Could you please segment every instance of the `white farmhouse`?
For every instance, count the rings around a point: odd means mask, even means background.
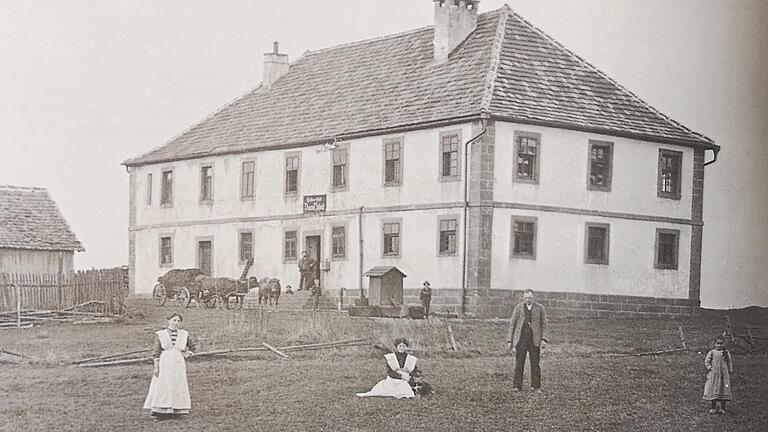
[[[531,287],[543,303],[558,313],[579,316],[677,315],[694,313],[699,305],[704,164],[715,159],[719,147],[707,138],[666,117],[506,7],[478,15],[477,1],[435,0],[435,26],[306,53],[293,63],[276,49],[266,54],[262,84],[153,151],[124,161],[130,172],[129,250],[132,293],[150,294],[157,277],[171,268],[199,267],[215,276],[238,277],[249,257],[256,259],[251,275],[280,277],[284,284],[298,285],[297,260],[304,249],[320,261],[320,277],[326,291],[367,289],[364,271],[375,266],[395,266],[405,274],[406,301],[417,302],[418,289],[426,278],[434,288],[433,309],[481,316],[508,315],[515,293]]]

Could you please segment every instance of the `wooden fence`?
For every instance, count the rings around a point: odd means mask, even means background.
[[[25,310],[32,309],[41,310],[59,310],[92,301],[98,301],[103,302],[102,312],[115,314],[119,313],[123,307],[125,294],[123,272],[117,269],[97,270],[79,271],[70,276],[51,274],[30,274],[0,273],[0,311],[15,311],[17,306],[17,291],[21,301],[21,308]]]

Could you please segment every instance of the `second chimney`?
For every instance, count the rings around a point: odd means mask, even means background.
[[[265,90],[269,90],[276,81],[288,72],[289,68],[289,63],[288,54],[279,54],[279,45],[276,40],[273,44],[273,51],[264,54],[264,64],[262,86]]]
[[[464,41],[468,35],[475,30],[477,23],[477,5],[480,0],[433,0],[435,21],[433,42],[434,48],[434,55],[436,62],[441,63],[446,62],[450,53]]]

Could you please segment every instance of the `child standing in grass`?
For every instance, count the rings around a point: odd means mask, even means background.
[[[733,371],[732,359],[730,353],[724,347],[724,337],[717,337],[715,340],[715,348],[709,351],[705,358],[705,365],[708,371],[707,378],[704,389],[703,399],[711,402],[710,414],[725,414],[726,401],[732,400],[730,384],[730,375]],[[716,408],[718,400],[720,403],[720,409]]]

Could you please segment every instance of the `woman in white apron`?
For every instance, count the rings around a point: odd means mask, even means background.
[[[412,398],[416,396],[429,394],[433,393],[431,386],[422,381],[420,372],[416,369],[417,358],[406,352],[409,346],[409,342],[403,338],[399,338],[395,340],[395,351],[385,355],[387,366],[387,377],[377,383],[370,391],[363,393],[357,393],[356,396],[361,397],[371,397],[373,396],[401,398]]]
[[[168,328],[157,332],[153,349],[154,372],[151,381],[149,391],[144,404],[144,409],[149,410],[152,416],[158,420],[190,413],[191,408],[191,402],[186,373],[186,358],[192,355],[195,348],[194,342],[188,332],[177,328],[183,319],[177,312],[168,317]]]

